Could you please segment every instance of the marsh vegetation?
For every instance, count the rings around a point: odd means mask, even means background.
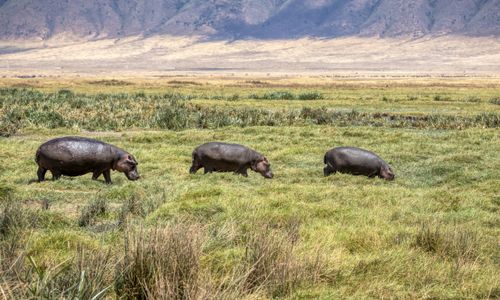
[[[15,88],[8,81],[0,91],[0,285],[3,296],[16,299],[55,298],[193,299],[344,298],[496,298],[500,296],[498,239],[499,235],[500,137],[498,129],[500,108],[495,101],[500,94],[499,84],[464,84],[463,89],[445,81],[411,85],[366,82],[333,87],[329,85],[287,85],[268,79],[219,83],[182,84],[193,79],[167,79],[164,84],[135,83],[132,79],[111,81],[87,80],[75,83],[27,82],[34,87]],[[142,179],[133,183],[116,173],[112,187],[86,176],[36,183],[35,151],[42,142],[60,135],[81,135],[100,139],[126,149],[137,158]],[[222,173],[190,175],[191,151],[201,143],[216,140],[244,144],[268,156],[276,178],[268,181],[253,172],[248,178]],[[397,176],[394,182],[340,174],[322,177],[323,153],[338,145],[351,145],[369,149],[381,155],[393,168]]]

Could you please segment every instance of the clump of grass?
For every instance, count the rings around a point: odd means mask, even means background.
[[[300,93],[298,96],[298,99],[301,100],[319,100],[324,99],[324,97],[321,93],[315,92],[308,92],[304,93]]]
[[[7,292],[13,299],[101,299],[109,293],[113,283],[112,271],[115,264],[110,251],[99,251],[95,250],[87,251],[80,249],[74,259],[69,259],[59,263],[46,266],[39,265],[32,256],[28,256],[29,265],[25,266],[18,270],[16,277],[10,277],[7,283],[8,288]]]
[[[496,105],[500,105],[500,97],[492,97],[489,101],[489,103]]]
[[[2,182],[0,182],[0,201],[6,201],[10,199],[11,199],[12,195],[13,195],[14,189],[11,187]]]
[[[98,217],[104,215],[107,211],[107,204],[105,198],[97,198],[90,201],[83,209],[78,220],[79,227],[85,227],[94,224]]]
[[[118,216],[118,226],[122,228],[127,226],[128,220],[131,215],[134,216],[144,217],[145,213],[144,202],[140,199],[138,195],[133,195],[126,200],[121,207]]]
[[[202,252],[203,232],[201,226],[180,223],[147,231],[130,232],[125,240],[123,262],[117,266],[118,276],[115,287],[118,296],[136,299],[197,299],[202,292],[200,261]]]
[[[6,201],[0,205],[0,239],[5,238],[11,235],[18,233],[24,229],[28,227],[34,226],[38,223],[39,217],[36,213],[23,207],[20,203],[12,201]]]
[[[292,93],[287,91],[273,91],[271,92],[266,92],[265,94],[261,95],[253,94],[248,97],[254,99],[259,100],[293,100],[298,98]]]
[[[294,248],[296,239],[280,231],[271,229],[266,226],[260,230],[252,231],[248,238],[246,245],[245,264],[247,272],[245,283],[246,290],[255,291],[260,289],[264,289],[274,297],[283,296],[289,293],[299,282],[300,270],[299,263],[294,254]]]
[[[20,108],[16,107],[7,107],[3,112],[0,118],[0,137],[8,137],[14,135],[22,126],[23,112]]]
[[[434,101],[451,101],[451,98],[449,96],[435,95],[433,98]]]
[[[199,86],[197,85],[202,85],[202,83],[193,81],[186,81],[176,80],[172,80],[167,82],[168,84],[177,85],[194,85]]]
[[[126,81],[120,80],[112,79],[110,80],[104,80],[90,81],[87,83],[94,85],[115,86],[125,86],[132,85],[132,83]]]
[[[73,91],[66,89],[62,89],[57,92],[57,96],[64,99],[73,98],[75,95]]]
[[[465,98],[465,102],[473,103],[477,103],[481,102],[481,98],[480,98],[476,96],[467,96],[469,97]]]
[[[442,230],[438,225],[423,224],[415,236],[414,245],[422,249],[427,252],[436,254],[445,258],[450,258],[462,261],[474,261],[478,259],[480,254],[480,240],[477,232],[464,229],[455,228],[454,230]]]
[[[258,80],[246,80],[245,83],[250,84],[257,86],[262,86],[269,85],[269,83],[264,81]]]

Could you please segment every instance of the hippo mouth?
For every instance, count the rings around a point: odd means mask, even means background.
[[[267,174],[266,172],[263,176],[268,179],[272,179],[273,177],[273,173],[269,172]]]
[[[126,176],[128,180],[135,181],[139,179],[140,179],[140,175],[136,172],[128,172],[130,173],[125,173]]]

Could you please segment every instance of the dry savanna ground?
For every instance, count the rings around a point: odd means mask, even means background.
[[[0,80],[0,291],[4,298],[93,298],[216,299],[449,298],[500,298],[499,214],[500,158],[500,81],[496,78],[432,78],[396,77],[342,78],[323,76],[297,77],[270,77],[181,76],[146,78],[9,78]],[[112,173],[113,185],[91,180],[91,175],[37,183],[34,156],[37,147],[47,139],[67,135],[77,135],[101,139],[121,147],[136,155],[142,179],[130,183],[123,174]],[[267,155],[276,177],[268,181],[252,171],[248,178],[222,173],[189,175],[192,151],[198,144],[215,140],[245,144]],[[397,176],[394,182],[340,174],[324,178],[322,173],[324,152],[342,144],[373,150],[391,164]]]
[[[134,36],[117,39],[77,40],[69,37],[61,36],[50,40],[36,41],[0,41],[0,76],[15,76],[50,75],[121,76],[125,74],[132,76],[142,76],[199,73],[208,74],[222,72],[229,74],[267,74],[348,74],[355,77],[360,74],[397,75],[405,74],[422,75],[430,74],[435,75],[449,74],[460,75],[498,75],[500,56],[500,40],[496,37],[440,36],[418,38],[393,38],[347,37],[333,39],[313,38],[254,40],[236,40],[232,41],[180,36]]]

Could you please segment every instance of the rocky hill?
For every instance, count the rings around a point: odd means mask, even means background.
[[[243,38],[272,39],[277,38],[360,36],[393,37],[405,36],[417,37],[449,34],[471,36],[500,36],[500,0],[319,0],[35,0],[0,0],[0,39],[48,39],[58,36],[69,36],[87,39],[106,38],[115,38],[138,35],[149,36],[160,35],[198,35],[210,38],[238,39]]]

